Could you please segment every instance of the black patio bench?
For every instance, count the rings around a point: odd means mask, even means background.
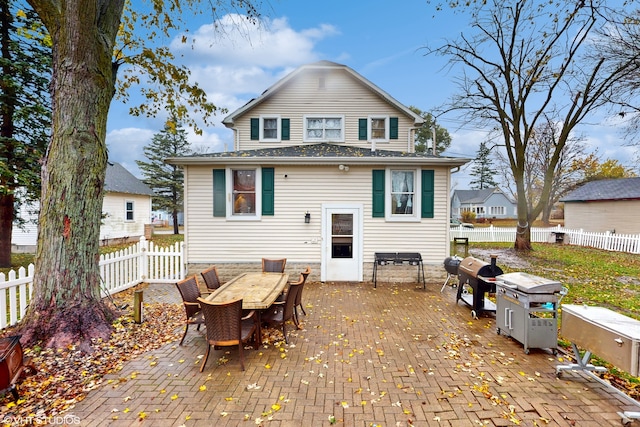
[[[374,283],[374,288],[377,287],[377,272],[378,266],[391,265],[399,265],[408,264],[412,266],[417,266],[418,272],[418,282],[422,281],[424,290],[426,287],[426,283],[422,257],[420,253],[414,252],[374,252],[375,260],[373,266],[373,275],[372,280]]]

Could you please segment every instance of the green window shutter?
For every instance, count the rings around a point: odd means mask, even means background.
[[[289,140],[290,138],[290,119],[288,118],[285,118],[281,119],[281,139],[284,140]]]
[[[260,122],[259,118],[251,118],[250,121],[250,139],[253,140],[259,140],[259,130]]]
[[[358,130],[359,140],[367,140],[368,119],[364,118],[366,119],[360,118],[358,124]]]
[[[225,173],[225,169],[213,169],[213,217],[226,217],[226,192]]]
[[[372,170],[372,217],[385,217],[385,170]]]
[[[422,170],[421,179],[421,186],[422,190],[421,199],[421,218],[434,218],[434,170]]]
[[[398,139],[398,118],[396,117],[390,117],[389,120],[389,127],[390,127],[389,131],[389,135],[390,139]]]
[[[262,215],[269,216],[274,216],[274,168],[262,168]]]

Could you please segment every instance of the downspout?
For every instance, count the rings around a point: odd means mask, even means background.
[[[407,145],[407,152],[411,153],[415,153],[415,131],[420,128],[416,127],[411,127],[409,129]]]

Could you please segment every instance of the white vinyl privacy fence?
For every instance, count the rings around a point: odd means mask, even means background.
[[[640,253],[640,234],[631,235],[627,234],[587,232],[583,230],[573,230],[558,226],[556,227],[541,228],[535,227],[531,229],[531,241],[535,243],[560,243],[579,246],[590,247],[611,251],[632,253],[636,254]],[[515,242],[516,227],[491,227],[464,228],[462,227],[450,228],[450,239],[459,238],[468,238],[468,242]]]
[[[103,297],[119,292],[144,282],[149,283],[169,283],[178,281],[184,278],[186,274],[183,252],[183,243],[179,242],[169,247],[160,247],[142,237],[139,242],[131,246],[116,252],[101,255],[99,263],[101,279],[101,293]],[[0,330],[18,323],[24,316],[31,298],[33,286],[34,267],[32,263],[27,269],[21,267],[17,273],[13,270],[7,275],[0,273]]]

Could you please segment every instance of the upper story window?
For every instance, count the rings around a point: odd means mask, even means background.
[[[315,142],[326,141],[343,142],[344,140],[344,117],[340,116],[305,116],[304,121],[304,142]]]
[[[260,141],[267,141],[280,142],[280,125],[279,127],[280,118],[276,116],[272,117],[260,117]]]
[[[132,201],[126,201],[125,204],[125,220],[128,221],[134,221],[134,202]]]
[[[290,119],[281,117],[277,115],[264,115],[266,116],[255,117],[250,119],[250,139],[262,142],[280,142],[283,140],[289,140],[290,136]]]
[[[397,117],[377,116],[370,116],[367,118],[362,118],[358,120],[358,139],[361,141],[388,142],[399,138],[399,120]]]
[[[369,124],[369,135],[371,136],[371,140],[380,141],[389,141],[389,117],[371,117],[368,122]]]

